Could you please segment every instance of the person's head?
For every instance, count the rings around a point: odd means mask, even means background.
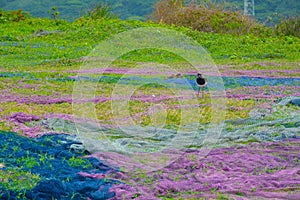
[[[198,77],[202,77],[202,74],[198,73],[197,76]]]

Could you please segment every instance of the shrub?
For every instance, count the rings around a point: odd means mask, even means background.
[[[59,20],[59,16],[60,12],[57,11],[57,7],[55,5],[54,8],[53,6],[51,10],[48,10],[48,14],[50,15],[50,19],[51,17],[52,16],[54,20]]]
[[[1,10],[0,11],[0,23],[11,22],[18,22],[24,20],[30,16],[30,14],[22,11],[22,10],[9,11]]]
[[[243,34],[251,33],[256,34],[265,32],[267,28],[261,24],[255,22],[251,17],[245,16],[239,11],[227,10],[222,4],[210,3],[202,3],[198,4],[194,3],[184,4],[184,0],[160,0],[154,7],[153,17],[154,21],[161,23],[172,24],[180,26],[190,27],[195,30],[207,32],[223,33],[238,34],[238,35]]]
[[[287,19],[281,19],[278,25],[276,25],[275,29],[275,33],[279,35],[284,34],[282,35],[291,36],[295,36],[300,38],[300,15],[298,16],[294,16]]]
[[[117,18],[117,16],[112,13],[111,10],[110,6],[107,5],[100,2],[99,4],[98,2],[98,4],[94,6],[94,8],[87,12],[86,17],[89,17],[93,19],[97,19],[106,18],[110,19],[113,18]]]

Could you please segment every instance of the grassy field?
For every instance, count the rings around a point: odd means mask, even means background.
[[[258,113],[260,109],[267,113],[263,120],[271,122],[282,119],[288,119],[287,125],[299,130],[299,124],[295,121],[299,115],[299,106],[289,106],[288,108],[274,107],[277,102],[287,97],[300,95],[300,39],[292,36],[276,36],[265,34],[257,36],[252,34],[242,36],[199,32],[186,28],[145,22],[113,19],[92,20],[88,18],[81,18],[73,22],[33,18],[18,22],[0,23],[0,112],[0,130],[16,132],[20,135],[33,138],[56,131],[39,122],[52,118],[60,118],[71,122],[74,112],[74,85],[84,78],[89,82],[95,82],[95,92],[93,96],[77,104],[84,108],[93,105],[94,112],[86,114],[87,110],[76,110],[84,116],[81,120],[95,120],[104,127],[115,128],[117,122],[131,122],[137,127],[158,127],[169,131],[180,129],[184,113],[195,112],[191,119],[185,119],[188,124],[198,123],[200,131],[212,123],[218,124],[225,121],[225,130],[234,132],[239,123],[252,117],[253,110]],[[199,174],[197,181],[193,183],[188,167],[199,166],[200,159],[183,158],[182,163],[188,163],[182,166],[175,163],[162,171],[150,175],[143,172],[130,174],[123,171],[125,175],[115,174],[109,177],[113,179],[119,179],[129,184],[126,198],[143,196],[147,199],[153,197],[163,199],[188,199],[208,198],[227,199],[253,195],[262,197],[259,192],[265,192],[263,198],[282,197],[279,195],[298,192],[297,186],[299,179],[288,176],[294,184],[290,185],[278,186],[278,195],[257,184],[248,190],[245,183],[240,189],[235,185],[233,189],[217,187],[211,172],[228,171],[224,165],[234,167],[234,160],[223,159],[227,151],[233,151],[236,157],[240,155],[249,162],[235,168],[242,174],[245,170],[253,175],[248,180],[252,183],[255,178],[255,170],[261,170],[261,181],[267,181],[268,175],[281,169],[292,170],[299,170],[299,156],[296,152],[299,147],[299,142],[291,142],[286,144],[291,147],[290,152],[297,161],[277,161],[275,153],[287,155],[290,150],[276,148],[270,144],[271,153],[256,145],[239,149],[216,149],[216,154],[212,154],[210,162],[203,164],[204,174]],[[222,105],[221,99],[212,99],[212,90],[205,90],[204,98],[196,98],[197,88],[194,82],[194,76],[196,72],[186,60],[176,54],[158,49],[140,49],[126,53],[114,61],[102,75],[101,70],[79,71],[95,47],[103,41],[119,33],[142,27],[163,28],[179,31],[197,42],[208,51],[216,66],[224,83],[226,113],[215,121],[214,116],[222,115],[222,109],[218,110],[215,105]],[[1,153],[0,168],[8,166],[6,173],[0,169],[0,185],[9,190],[23,191],[34,187],[42,178],[29,170],[17,170]],[[128,115],[117,115],[114,102],[122,103],[124,99],[113,99],[114,92],[120,84],[120,79],[126,82],[124,97],[128,101],[127,105]],[[144,68],[131,72],[137,66],[148,66],[160,68],[162,64],[185,73],[177,75],[171,73],[148,74]],[[255,154],[256,150],[261,153],[260,159],[272,159],[272,165],[264,169],[265,163],[255,164],[256,157],[247,157],[244,153]],[[30,156],[19,162],[27,163],[26,169],[31,168],[41,162]],[[247,144],[258,140],[249,138],[245,141],[229,141],[236,144]],[[188,80],[193,89],[182,88],[181,81]],[[235,181],[242,181],[242,175],[226,173],[227,177],[236,177]],[[72,163],[81,165],[81,159],[73,157],[67,159]],[[124,192],[122,186],[116,186],[117,198]],[[190,190],[182,185],[191,184],[200,190]],[[112,135],[111,140],[123,139],[127,136]],[[147,186],[150,181],[150,186],[156,190],[156,196]],[[0,142],[5,153],[5,146],[10,142]],[[282,134],[270,130],[274,137]],[[170,178],[165,173],[178,173]],[[271,125],[279,130],[282,124]],[[207,183],[200,177],[208,175]],[[59,133],[75,134],[74,132],[60,131]],[[222,158],[219,164],[213,160],[218,158]],[[197,152],[186,155],[197,157]],[[128,100],[126,91],[132,92]],[[250,164],[257,165],[258,169],[250,167]],[[168,83],[174,83],[173,87],[168,87]],[[282,174],[276,174],[279,181]],[[260,132],[259,127],[252,132]],[[166,82],[166,86],[159,85]],[[160,182],[153,182],[156,178]],[[182,172],[180,167],[185,167]],[[158,84],[152,83],[158,80]]]
[[[107,19],[97,20],[79,19],[72,23],[67,22],[33,18],[16,23],[12,22],[1,24],[1,55],[0,59],[2,79],[1,89],[9,89],[9,93],[27,96],[27,95],[50,96],[54,98],[71,95],[73,82],[68,79],[69,76],[75,76],[83,63],[83,59],[97,44],[111,36],[118,33],[140,27],[164,27],[160,25],[135,21],[105,20]],[[300,42],[298,38],[285,36],[279,37],[269,36],[259,37],[252,35],[238,36],[196,32],[185,28],[165,27],[180,31],[198,42],[208,51],[217,65],[221,74],[232,73],[241,73],[239,70],[257,74],[261,70],[275,70],[275,74],[293,76],[299,76],[299,52]],[[178,56],[171,53],[153,49],[145,49],[127,53],[113,63],[112,68],[131,68],[140,63],[166,64],[173,67],[177,66],[181,68],[189,64]],[[43,111],[39,111],[39,105],[21,105],[16,108],[12,102],[1,105],[5,107],[15,107],[2,112],[2,118],[13,112],[32,109],[34,114],[41,115],[51,111],[70,114],[70,103],[64,106],[58,105],[49,105],[49,109],[43,106]],[[109,83],[99,83],[97,93],[108,97],[114,86]],[[108,113],[110,107],[98,103],[99,113]],[[246,101],[238,103],[250,109],[254,102],[250,104]],[[247,116],[246,110],[236,115],[240,117]],[[137,102],[131,102],[135,113],[135,106],[141,108]],[[238,100],[230,100],[229,107],[236,104]],[[36,36],[44,30],[46,35]],[[162,87],[156,91],[166,92]],[[109,74],[115,77],[121,76],[116,74]],[[102,119],[110,116],[98,116]],[[104,104],[110,105],[106,101]]]

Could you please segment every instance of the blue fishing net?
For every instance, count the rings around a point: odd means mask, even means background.
[[[30,190],[24,191],[15,191],[9,190],[2,184],[0,184],[0,199],[19,199],[17,198],[28,199],[85,199],[89,198],[94,199],[107,199],[114,196],[114,193],[109,192],[109,189],[116,181],[105,179],[96,179],[82,176],[77,173],[82,172],[104,174],[110,170],[110,168],[95,158],[79,158],[79,157],[89,153],[87,152],[79,153],[75,151],[72,151],[70,147],[75,144],[79,145],[81,143],[64,134],[58,135],[47,135],[35,139],[23,137],[11,132],[0,131],[0,140],[2,141],[0,144],[0,163],[4,163],[5,167],[0,170],[8,171],[15,169],[30,172],[34,174],[38,174],[41,178],[35,187]],[[35,164],[30,165],[26,162],[26,158],[33,160]],[[23,195],[19,195],[21,192]]]

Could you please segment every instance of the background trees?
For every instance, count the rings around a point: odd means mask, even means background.
[[[133,19],[146,20],[153,10],[153,5],[161,0],[67,0],[63,1],[57,0],[0,0],[0,8],[7,10],[14,10],[21,9],[30,12],[33,16],[44,17],[49,17],[48,10],[51,10],[55,6],[60,14],[60,18],[69,20],[70,21],[75,19],[83,15],[88,11],[100,3],[107,4],[111,7],[111,11],[122,19]],[[256,19],[262,22],[268,22],[271,26],[272,22],[277,23],[281,17],[285,16],[288,17],[296,15],[300,8],[300,0],[255,0]],[[214,2],[218,3],[223,2],[226,7],[230,7],[237,10],[239,9],[243,10],[243,0],[194,0],[196,2]],[[192,0],[184,0],[185,3],[191,2]]]

